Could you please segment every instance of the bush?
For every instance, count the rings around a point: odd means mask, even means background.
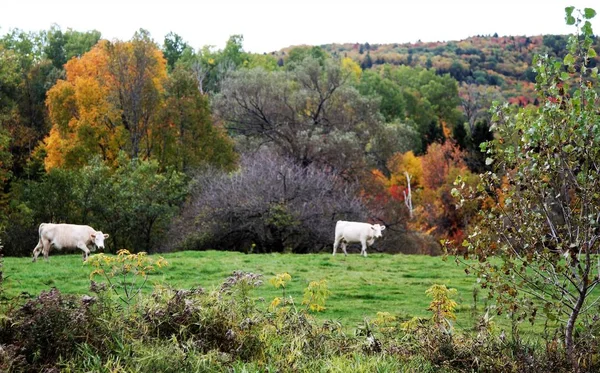
[[[16,256],[29,256],[38,241],[38,225],[43,222],[85,224],[110,234],[110,239],[107,243],[109,252],[115,252],[120,249],[129,249],[133,251],[150,251],[157,247],[168,227],[172,218],[185,198],[186,184],[183,174],[177,172],[161,171],[157,162],[136,160],[129,161],[124,158],[119,158],[120,166],[113,170],[106,164],[97,159],[79,170],[52,169],[39,180],[23,181],[13,184],[10,218],[11,223],[4,234],[7,255]]]
[[[305,167],[297,165],[290,160],[267,152],[261,152],[256,154],[243,156],[240,170],[232,174],[213,171],[205,171],[194,179],[195,186],[181,216],[173,226],[169,234],[171,241],[166,245],[182,249],[207,249],[238,250],[246,252],[286,252],[303,253],[312,252],[331,247],[336,220],[364,220],[369,212],[357,196],[357,189],[345,183],[333,174],[327,174],[311,166]]]
[[[104,324],[98,320],[98,314],[104,312],[103,308],[95,305],[97,298],[87,296],[79,297],[62,294],[55,288],[47,292],[43,292],[36,298],[15,309],[7,315],[8,320],[0,325],[0,344],[14,347],[7,349],[7,358],[29,366],[41,367],[54,365],[60,359],[69,358],[77,354],[78,343],[89,343],[100,346],[105,335]],[[0,368],[6,365],[2,363]]]
[[[507,372],[572,371],[563,349],[555,337],[549,337],[545,344],[498,336],[489,317],[483,317],[472,334],[459,334],[449,327],[455,308],[451,289],[436,285],[430,289],[432,318],[428,319],[415,318],[406,322],[388,313],[379,313],[374,321],[367,320],[350,336],[338,321],[317,321],[306,306],[297,307],[293,298],[284,292],[285,285],[291,278],[282,274],[268,281],[283,292],[283,301],[270,305],[254,296],[253,289],[262,285],[262,275],[236,271],[214,290],[206,291],[200,288],[187,290],[160,287],[132,307],[124,307],[108,289],[92,282],[91,290],[97,295],[79,297],[63,295],[55,288],[18,307],[11,308],[0,321],[0,371],[12,372],[93,371],[104,372],[113,371],[148,372],[204,371],[217,372],[246,371],[309,372],[328,371]],[[578,346],[577,355],[582,371],[598,371],[598,342],[593,336],[599,325],[593,324],[580,332],[590,334],[585,343]]]

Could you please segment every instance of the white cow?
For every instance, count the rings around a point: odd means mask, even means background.
[[[382,232],[386,227],[382,225],[357,222],[341,221],[337,221],[335,231],[335,239],[333,247],[333,254],[334,256],[341,241],[343,253],[347,256],[346,245],[348,243],[360,242],[362,245],[361,254],[366,257],[367,255],[367,246],[371,246],[374,242],[376,238],[382,237]]]
[[[109,237],[109,234],[104,234],[100,231],[97,231],[91,227],[86,225],[61,224],[41,223],[39,227],[39,241],[33,252],[33,263],[37,260],[38,255],[43,251],[44,259],[48,259],[49,252],[52,247],[58,250],[63,249],[73,249],[80,248],[83,252],[83,260],[86,261],[91,251],[96,251],[96,248],[100,249],[104,249],[104,240]]]

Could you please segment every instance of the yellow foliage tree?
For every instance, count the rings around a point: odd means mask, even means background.
[[[101,41],[87,53],[79,58],[73,58],[65,65],[66,79],[58,81],[48,92],[46,101],[52,126],[50,133],[44,141],[44,145],[47,155],[45,162],[46,168],[60,167],[75,168],[84,164],[95,155],[100,155],[105,161],[114,162],[120,150],[127,151],[132,158],[140,157],[146,159],[151,158],[153,127],[157,125],[157,114],[162,107],[164,84],[167,76],[166,63],[158,46],[151,40],[146,32],[142,30],[129,42],[115,42]]]

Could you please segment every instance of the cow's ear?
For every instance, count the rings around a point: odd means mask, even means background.
[[[383,225],[382,224],[380,229],[383,230],[381,231],[385,230],[386,227]]]
[[[96,235],[97,234],[94,233],[90,234],[90,236],[93,240],[94,239],[96,238]]]
[[[109,234],[104,234],[104,237],[105,239],[109,237]]]

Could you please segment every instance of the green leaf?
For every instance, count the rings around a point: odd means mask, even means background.
[[[563,63],[567,66],[573,66],[575,62],[575,58],[569,52],[564,58]]]
[[[572,14],[575,8],[574,6],[570,6],[565,8],[566,16],[567,17],[572,17]]]
[[[575,23],[575,18],[571,16],[567,16],[566,19],[567,26],[568,25],[574,25]]]
[[[592,40],[588,37],[593,35],[593,32],[591,24],[589,21],[586,21],[582,27],[581,30],[582,31],[582,35],[585,35],[586,37],[584,42],[584,46],[586,43],[588,47],[589,46],[592,44]]]
[[[597,54],[594,48],[592,47],[591,46],[588,50],[588,57],[592,58],[597,56]]]
[[[587,19],[591,19],[596,16],[596,11],[594,9],[590,8],[585,8],[584,11],[584,17]]]
[[[487,157],[485,161],[485,164],[489,166],[490,165],[494,162],[494,159],[489,157]]]

